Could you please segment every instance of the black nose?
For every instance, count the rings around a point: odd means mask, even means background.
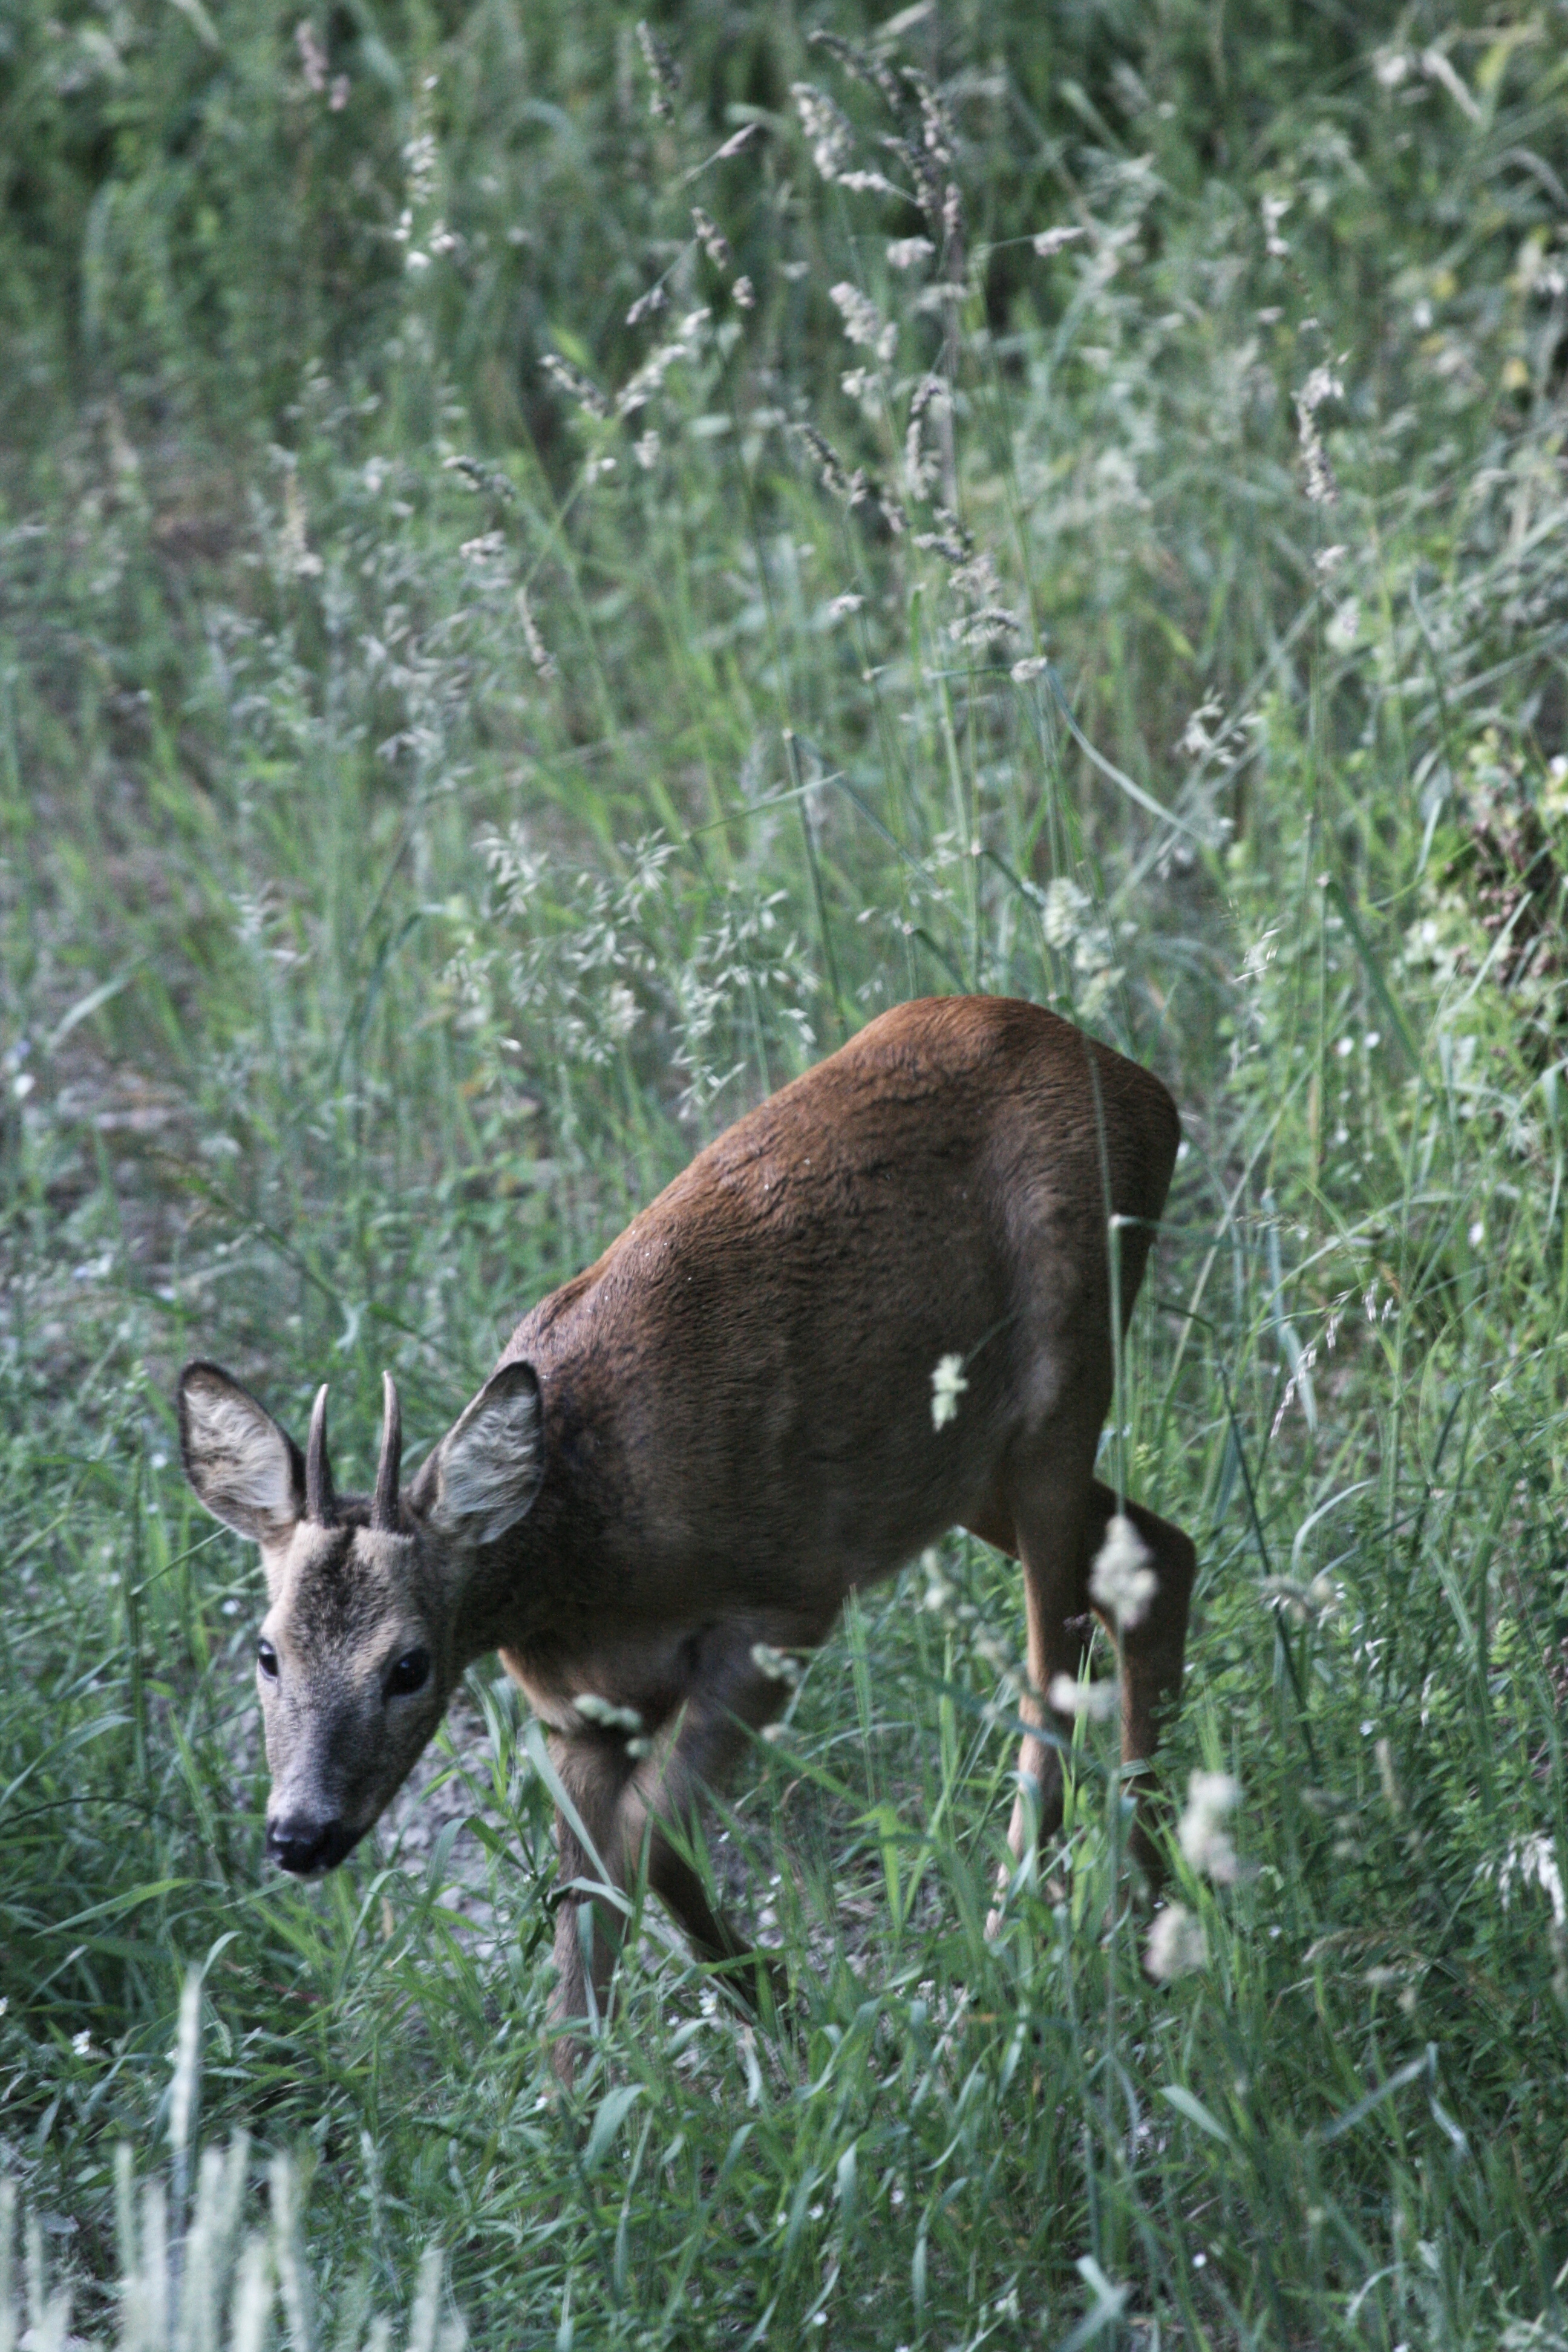
[[[285,1816],[268,1823],[266,1847],[268,1858],[292,1874],[310,1875],[328,1871],[342,1862],[357,1840],[341,1820],[316,1822],[301,1816]]]

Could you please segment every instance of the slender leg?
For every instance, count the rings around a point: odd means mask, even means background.
[[[556,1979],[551,2005],[552,2021],[563,2024],[603,2014],[620,1942],[621,1915],[610,1905],[567,1890],[577,1881],[598,1881],[600,1870],[563,1813],[557,1810],[556,1831],[562,1893],[557,1906],[553,1948]],[[622,1747],[596,1731],[571,1736],[553,1735],[549,1743],[552,1759],[613,1884],[624,1886],[616,1835],[616,1813],[630,1766]],[[577,2055],[575,2037],[561,2035],[553,2042],[552,2056],[557,2075],[570,2088]]]
[[[751,1636],[717,1628],[704,1647],[700,1685],[692,1692],[673,1731],[637,1769],[622,1797],[619,1820],[623,1847],[633,1867],[646,1839],[649,1883],[684,1931],[700,1957],[714,1964],[750,1958],[752,1949],[709,1899],[700,1876],[667,1832],[667,1827],[688,1834],[695,1825],[702,1792],[721,1787],[751,1733],[761,1728],[781,1711],[788,1687],[759,1672],[751,1659]],[[743,1977],[736,1975],[732,1988],[742,1990]]]
[[[1058,1675],[1077,1678],[1086,1649],[1087,1538],[1092,1485],[1094,1436],[1077,1432],[1068,1434],[1032,1467],[1026,1485],[1016,1486],[1013,1498],[1014,1527],[1025,1586],[1029,1687],[1018,1706],[1025,1722],[1071,1738],[1072,1719],[1050,1708],[1047,1694]],[[1062,1822],[1065,1790],[1060,1749],[1026,1732],[1017,1758],[1018,1788],[1008,1832],[1009,1848],[1021,1861],[1033,1837],[1052,1835]],[[999,1908],[989,1915],[987,1932],[994,1935],[1002,1921]]]
[[[1150,1553],[1157,1587],[1142,1619],[1120,1635],[1121,1683],[1121,1758],[1124,1765],[1148,1764],[1153,1758],[1163,1728],[1179,1706],[1192,1591],[1196,1569],[1195,1547],[1182,1530],[1130,1499],[1122,1506]],[[1097,1480],[1091,1493],[1085,1582],[1109,1519],[1117,1507],[1114,1494]],[[1158,1875],[1159,1856],[1150,1833],[1149,1794],[1142,1794],[1132,1842],[1133,1855],[1151,1875]]]
[[[702,1790],[720,1785],[752,1730],[759,1728],[781,1711],[787,1687],[759,1673],[751,1657],[752,1631],[717,1627],[703,1640],[684,1704],[656,1739],[653,1754],[634,1763],[622,1743],[597,1731],[551,1740],[552,1759],[614,1885],[624,1890],[634,1881],[646,1849],[649,1883],[705,1960],[743,1962],[751,1949],[708,1897],[700,1874],[667,1833],[666,1826],[687,1832],[695,1823]],[[568,1893],[558,1908],[554,1949],[557,1977],[551,2013],[563,2024],[588,2017],[592,2000],[602,2015],[620,1948],[623,1916],[610,1905]],[[561,1879],[595,1878],[598,1874],[569,1824],[557,1813]],[[577,2059],[574,2036],[563,2033],[553,2045],[556,2072],[570,2085]],[[584,1927],[592,1938],[592,1970],[584,1964]]]
[[[1072,1720],[1050,1708],[1047,1695],[1056,1675],[1079,1677],[1089,1636],[1089,1575],[1117,1502],[1113,1492],[1089,1474],[1093,1448],[1076,1466],[1065,1451],[1034,1475],[1029,1491],[1015,1499],[1016,1546],[1024,1570],[1031,1690],[1019,1706],[1025,1719],[1071,1738]],[[1121,1634],[1122,1764],[1148,1765],[1155,1752],[1162,1728],[1178,1706],[1196,1551],[1184,1532],[1129,1500],[1122,1506],[1149,1550],[1157,1585],[1144,1618]],[[1061,1752],[1042,1740],[1026,1735],[1018,1759],[1019,1789],[1007,1836],[1012,1853],[1021,1860],[1034,1823],[1040,1837],[1054,1835],[1062,1819],[1065,1791]],[[1152,1790],[1142,1793],[1131,1846],[1135,1861],[1153,1877],[1159,1874],[1159,1854],[1152,1835]],[[987,1921],[990,1934],[1001,1925],[995,1910]]]

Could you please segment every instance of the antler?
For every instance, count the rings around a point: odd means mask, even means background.
[[[384,1372],[384,1425],[380,1454],[371,1509],[370,1527],[377,1531],[396,1532],[399,1524],[398,1492],[401,1449],[401,1417],[397,1391],[390,1372]]]
[[[306,1517],[310,1522],[330,1527],[335,1520],[336,1505],[326,1438],[327,1383],[322,1383],[316,1396],[310,1419],[306,1456]]]

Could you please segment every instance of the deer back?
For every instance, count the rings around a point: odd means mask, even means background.
[[[1014,1437],[1057,1409],[1068,1383],[1110,1346],[1111,1220],[1115,1218],[1122,1312],[1130,1306],[1173,1170],[1180,1127],[1168,1093],[1151,1075],[1038,1006],[998,999],[938,999],[901,1005],[752,1112],[700,1153],[589,1269],[538,1306],[514,1330],[500,1361],[531,1363],[541,1386],[545,1469],[536,1504],[519,1531],[521,1614],[614,1608],[648,1621],[788,1600],[805,1629],[824,1626],[850,1586],[889,1570],[947,1527],[972,1518]],[[952,1421],[933,1426],[932,1373],[953,1355],[967,1383]]]

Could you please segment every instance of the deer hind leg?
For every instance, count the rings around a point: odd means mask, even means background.
[[[1117,1503],[1113,1491],[1093,1477],[1091,1443],[1074,1453],[1065,1444],[1034,1469],[1026,1487],[1014,1495],[1014,1543],[1024,1570],[1031,1689],[1019,1705],[1024,1718],[1070,1742],[1073,1718],[1050,1707],[1048,1695],[1056,1675],[1078,1679],[1087,1654],[1092,1624],[1089,1578]],[[1196,1567],[1195,1548],[1182,1530],[1130,1499],[1121,1505],[1149,1551],[1156,1585],[1145,1615],[1120,1635],[1121,1760],[1124,1766],[1149,1766],[1163,1727],[1179,1705],[1191,1596]],[[1007,1835],[1012,1853],[1022,1860],[1033,1829],[1040,1838],[1054,1835],[1064,1815],[1063,1749],[1026,1733],[1018,1754],[1019,1788]],[[1152,1876],[1159,1876],[1159,1853],[1152,1836],[1153,1791],[1147,1788],[1141,1795],[1131,1846],[1135,1860]],[[995,1932],[1001,1915],[994,1910],[987,1929]]]
[[[1072,1717],[1051,1707],[1048,1694],[1058,1675],[1076,1681],[1086,1655],[1089,1635],[1087,1541],[1092,1507],[1095,1436],[1077,1430],[1032,1464],[1027,1479],[1015,1482],[1011,1501],[1015,1549],[1022,1566],[1025,1590],[1029,1688],[1019,1699],[1019,1713],[1027,1726],[1018,1755],[1018,1787],[1007,1835],[1014,1859],[1021,1862],[1036,1838],[1052,1836],[1061,1824],[1065,1798],[1063,1748],[1039,1734],[1049,1733],[1064,1744],[1071,1740]],[[987,1933],[994,1935],[1002,1924],[999,1907],[987,1919]],[[1003,1869],[997,1893],[1005,1892],[1008,1873]]]
[[[1121,1759],[1124,1767],[1147,1766],[1152,1759],[1163,1729],[1179,1706],[1191,1598],[1196,1566],[1195,1549],[1184,1531],[1129,1499],[1121,1505],[1149,1552],[1156,1587],[1144,1616],[1120,1633]],[[1096,1480],[1091,1490],[1085,1563],[1085,1580],[1118,1503],[1112,1491]],[[1152,1836],[1152,1790],[1142,1792],[1132,1840],[1133,1856],[1152,1877],[1160,1875],[1160,1858]]]

